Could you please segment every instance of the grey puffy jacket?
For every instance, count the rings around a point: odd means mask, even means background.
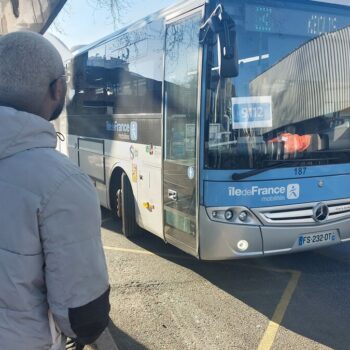
[[[0,349],[13,350],[25,350],[61,349],[59,334],[55,334],[54,323],[65,336],[77,337],[78,328],[84,329],[79,323],[79,313],[73,312],[102,296],[109,288],[106,264],[100,236],[100,209],[95,190],[91,181],[68,158],[56,151],[56,134],[52,124],[37,116],[0,106]],[[86,319],[82,321],[88,324],[90,320]]]

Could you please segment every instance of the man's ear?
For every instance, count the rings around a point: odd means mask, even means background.
[[[64,80],[64,79],[59,78],[50,85],[50,97],[51,97],[53,101],[58,102],[62,100],[62,96],[65,96],[66,92],[66,84]]]

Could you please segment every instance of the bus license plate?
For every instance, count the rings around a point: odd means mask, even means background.
[[[307,246],[315,244],[320,244],[332,242],[336,242],[338,238],[338,236],[337,231],[328,231],[326,232],[310,234],[306,234],[299,237],[299,246]]]

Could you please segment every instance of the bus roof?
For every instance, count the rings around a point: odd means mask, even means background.
[[[175,17],[185,12],[190,10],[201,6],[204,4],[209,2],[209,0],[186,0],[178,3],[165,8],[155,13],[149,15],[141,19],[110,34],[94,42],[76,50],[73,54],[73,56],[77,56],[95,47],[107,42],[113,38],[129,31],[135,30],[141,28],[146,24],[158,20],[156,19],[165,18],[170,19]]]

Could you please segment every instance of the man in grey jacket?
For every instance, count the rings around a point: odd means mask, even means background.
[[[58,117],[63,108],[66,86],[63,63],[56,49],[40,35],[27,32],[17,32],[0,37],[0,232],[0,349],[13,350],[60,350],[65,348],[66,337],[74,338],[81,345],[93,342],[107,326],[109,309],[109,288],[107,270],[100,235],[100,209],[95,189],[90,179],[64,156],[56,151],[56,133],[50,121]]]

